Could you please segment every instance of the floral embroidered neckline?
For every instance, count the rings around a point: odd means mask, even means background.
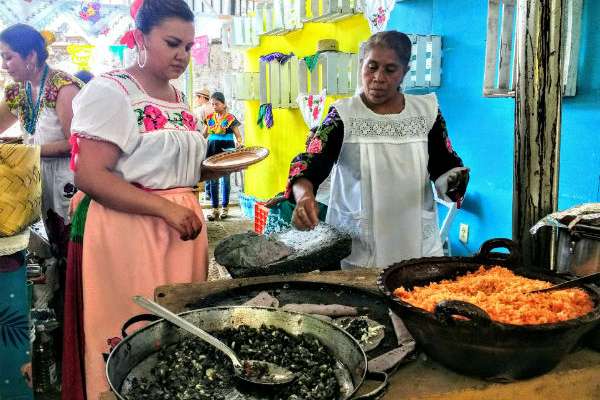
[[[62,71],[56,70],[49,70],[43,88],[41,88],[39,93],[43,93],[43,97],[41,98],[36,118],[36,127],[43,112],[49,109],[55,109],[59,93],[62,87],[73,84],[80,88],[82,87],[82,83]],[[20,126],[27,132],[29,132],[27,125],[33,111],[28,103],[26,91],[26,85],[17,82],[7,86],[5,94],[5,100],[10,110],[18,115]]]
[[[141,93],[148,97],[154,101],[161,103],[173,105],[176,104],[180,104],[184,101],[179,91],[172,85],[170,85],[173,90],[175,94],[176,101],[171,101],[151,96],[144,88],[141,84],[131,73],[126,70],[117,70],[108,74],[124,79],[128,79],[132,81]]]

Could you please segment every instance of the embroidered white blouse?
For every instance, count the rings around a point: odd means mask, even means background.
[[[342,267],[364,266],[382,268],[404,259],[441,255],[442,247],[438,231],[431,181],[446,180],[445,173],[462,166],[462,161],[451,147],[444,120],[440,112],[435,94],[418,96],[405,95],[405,109],[399,114],[376,114],[365,105],[360,96],[340,100],[335,103],[323,123],[312,132],[307,141],[306,151],[292,160],[286,196],[293,201],[292,184],[301,177],[308,179],[316,189],[331,172],[331,188],[326,221],[351,235],[353,240],[351,255],[342,261]]]
[[[196,185],[200,179],[202,162],[206,154],[207,142],[196,129],[197,121],[185,101],[182,94],[174,88],[178,101],[174,103],[156,99],[149,96],[142,87],[131,75],[124,71],[114,71],[95,78],[77,95],[73,102],[74,116],[72,124],[72,131],[77,140],[82,137],[109,142],[117,146],[123,152],[114,170],[125,180],[150,189],[167,189],[177,187],[187,187]],[[74,143],[74,163],[76,163],[77,143]]]

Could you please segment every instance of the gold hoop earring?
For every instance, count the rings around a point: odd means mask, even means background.
[[[147,55],[147,51],[145,47],[143,47],[138,51],[137,58],[137,63],[140,68],[143,69],[145,66],[146,65],[148,56]],[[143,52],[144,58],[143,63],[141,60],[142,56],[142,52]]]

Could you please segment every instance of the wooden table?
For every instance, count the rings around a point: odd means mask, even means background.
[[[600,353],[585,349],[569,355],[552,371],[539,377],[508,384],[493,383],[457,374],[422,356],[416,361],[402,367],[390,377],[390,385],[383,399],[390,400],[404,399],[419,400],[432,399],[457,400],[558,399],[587,400],[600,399]],[[248,284],[281,281],[281,276],[262,277],[217,281],[199,284],[183,284],[158,287],[155,292],[155,298],[159,303],[176,312],[186,311],[186,304],[193,303],[206,296],[216,292]],[[379,271],[372,269],[359,269],[350,271],[338,271],[291,275],[285,277],[289,281],[316,281],[357,286],[368,290],[377,291],[376,280]],[[106,393],[101,396],[101,400],[115,400],[114,394]],[[365,384],[365,390],[371,388],[371,384]]]

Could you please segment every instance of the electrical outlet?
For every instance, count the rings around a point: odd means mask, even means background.
[[[463,244],[467,244],[468,240],[469,227],[467,224],[461,223],[459,226],[459,241],[463,243]]]

